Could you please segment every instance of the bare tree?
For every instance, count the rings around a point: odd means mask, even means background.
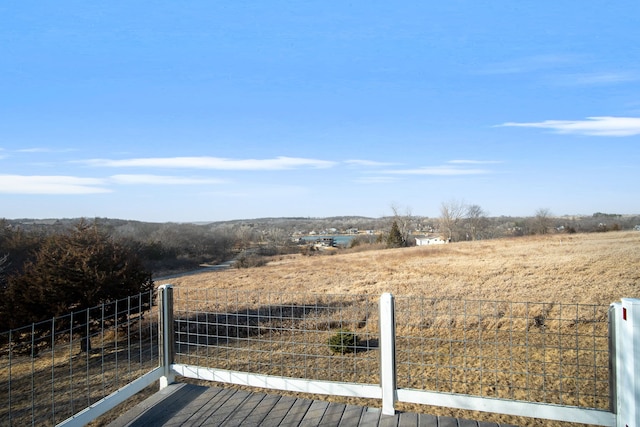
[[[266,245],[262,247],[264,253],[272,254],[286,252],[286,248],[290,245],[291,242],[290,235],[285,229],[277,227],[270,227],[264,231],[263,229],[262,237],[262,242]]]
[[[449,241],[458,240],[458,236],[460,231],[462,220],[464,219],[465,211],[465,205],[463,201],[451,200],[450,201],[442,203],[440,209],[440,224],[441,230]]]
[[[485,228],[487,227],[488,223],[486,216],[486,212],[478,205],[466,205],[466,219],[468,232],[470,240],[477,240]]]
[[[234,238],[239,249],[244,250],[248,249],[258,238],[256,231],[253,226],[246,224],[240,224],[233,227]]]
[[[540,208],[535,212],[535,216],[533,220],[533,224],[532,231],[537,234],[547,234],[551,225],[551,211],[547,208]]]
[[[401,210],[399,206],[395,204],[391,204],[391,209],[393,213],[393,220],[396,224],[404,246],[408,246],[409,239],[411,232],[411,226],[413,219],[412,213],[410,208],[406,206],[404,213],[401,213]]]

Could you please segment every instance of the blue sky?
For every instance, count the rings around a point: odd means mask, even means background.
[[[0,218],[106,217],[152,221],[201,221],[280,216],[318,217],[344,215],[381,216],[391,214],[391,204],[418,215],[437,217],[441,203],[454,200],[481,206],[489,215],[532,215],[542,207],[557,215],[607,213],[640,214],[640,4],[637,0],[605,1],[375,1],[164,1],[5,1],[0,4]]]

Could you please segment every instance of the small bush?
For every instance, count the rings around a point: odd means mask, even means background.
[[[257,254],[250,254],[244,253],[237,257],[234,266],[239,269],[242,268],[247,268],[260,267],[265,265],[268,263],[268,259],[264,257]]]
[[[340,354],[351,353],[355,352],[358,339],[357,335],[351,331],[340,330],[330,337],[328,341],[328,345],[332,353],[336,354]]]
[[[315,255],[318,251],[316,247],[312,245],[306,245],[301,247],[300,248],[300,253],[305,256],[310,256]]]

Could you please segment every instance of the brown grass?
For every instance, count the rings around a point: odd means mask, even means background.
[[[143,320],[128,328],[120,329],[116,335],[115,328],[106,329],[102,332],[94,333],[91,338],[93,348],[89,353],[80,351],[80,339],[76,335],[71,343],[67,331],[57,331],[53,347],[51,335],[34,339],[38,351],[35,357],[31,357],[31,337],[27,332],[31,328],[24,328],[14,335],[12,344],[0,346],[0,401],[4,402],[0,409],[0,425],[27,425],[33,423],[39,426],[49,426],[62,421],[112,392],[138,378],[158,365],[157,331],[150,337],[149,330],[156,325]],[[109,415],[92,425],[103,425],[104,420],[113,419],[119,414],[113,410]],[[121,407],[129,407],[137,399],[133,398]],[[150,390],[146,390],[136,398],[146,395],[150,395]],[[11,404],[9,407],[9,394],[11,394]],[[21,333],[24,341],[20,342]]]
[[[381,293],[390,292],[397,296],[397,304],[409,304],[420,299],[503,301],[479,309],[489,315],[468,316],[465,320],[449,315],[447,309],[436,310],[440,315],[420,313],[407,319],[399,319],[398,333],[414,345],[415,340],[437,337],[443,332],[454,338],[456,331],[448,326],[458,323],[497,336],[506,323],[501,314],[518,302],[543,302],[552,304],[515,305],[517,312],[512,313],[525,331],[542,318],[549,319],[544,326],[547,331],[554,331],[559,339],[566,333],[578,330],[593,335],[597,325],[582,321],[580,312],[573,321],[558,313],[558,303],[607,305],[624,297],[640,298],[640,232],[613,232],[593,234],[561,235],[460,243],[448,245],[372,251],[340,252],[331,256],[290,256],[276,257],[264,267],[221,271],[188,276],[171,280],[178,291],[217,292],[227,290],[247,295],[246,305],[262,305],[259,295],[266,292],[283,295],[294,302],[294,294],[345,295],[346,299],[356,297],[358,303],[352,305],[348,314],[359,334],[376,336],[371,329],[377,321],[377,313],[361,314],[364,301],[375,301]],[[513,391],[514,378],[497,378],[504,389],[464,390],[480,387],[477,381],[459,381],[446,370],[444,380],[438,379],[438,371],[449,362],[468,363],[451,359],[451,355],[436,348],[433,356],[440,359],[441,367],[429,367],[431,377],[446,383],[448,378],[455,390],[489,396],[503,392],[519,398],[520,390]],[[550,426],[563,424],[530,419],[399,403],[398,409],[520,425]],[[51,373],[51,362],[64,370],[69,367],[56,356],[33,361],[27,356],[14,360],[13,373],[25,372],[25,380],[33,370]],[[375,351],[337,357],[363,365],[363,370],[370,373],[372,383],[377,379]],[[559,353],[546,349],[544,354],[532,355],[532,360],[542,360],[541,364],[530,363],[529,369],[550,369],[557,360],[571,353]],[[493,355],[478,363],[493,363],[514,358],[513,353],[505,357],[501,345],[484,345],[479,350]],[[324,333],[317,338],[316,347],[327,351],[326,360],[329,365],[336,364],[325,344],[333,326],[327,317],[327,327],[312,326]],[[416,373],[401,365],[399,381],[407,386],[421,388]],[[377,406],[379,402],[340,397],[310,396],[314,398]],[[135,401],[137,397],[92,424],[103,425]],[[273,348],[266,353],[282,357],[281,368],[297,362],[278,355],[282,348]],[[476,352],[476,343],[456,351]],[[598,352],[606,345],[605,341],[597,338]],[[229,307],[215,307],[218,312],[232,311]],[[316,369],[321,372],[331,372],[319,363]],[[282,334],[283,343],[289,343],[289,336]],[[246,360],[235,358],[234,363],[245,364]],[[83,372],[83,367],[79,366],[73,371]],[[367,319],[362,326],[358,325],[362,318]],[[528,307],[525,317],[522,307]],[[405,355],[399,354],[400,364]],[[208,308],[208,301],[201,308]]]
[[[603,233],[533,237],[459,243],[443,245],[306,257],[294,255],[277,258],[264,267],[252,269],[234,269],[173,279],[171,283],[180,288],[215,289],[233,289],[245,291],[295,292],[329,294],[369,294],[378,295],[388,291],[399,296],[416,296],[474,300],[532,301],[592,304],[608,304],[624,297],[640,297],[640,232],[611,232]]]
[[[567,366],[559,366],[558,361],[564,358],[576,359],[579,350],[563,349],[560,342],[564,337],[586,334],[591,336],[597,348],[588,351],[585,357],[598,360],[598,366],[606,365],[606,338],[606,305],[623,297],[638,297],[640,254],[640,233],[619,232],[612,233],[552,236],[460,243],[448,245],[338,254],[331,256],[288,256],[274,259],[266,267],[207,273],[172,280],[179,293],[238,292],[249,297],[243,303],[261,305],[256,296],[269,292],[284,295],[293,302],[300,303],[293,294],[322,294],[378,297],[382,292],[392,292],[404,304],[418,299],[504,301],[515,321],[502,319],[503,303],[491,303],[487,307],[480,305],[478,311],[489,314],[459,318],[446,314],[439,316],[429,314],[418,319],[411,317],[400,322],[398,331],[408,342],[436,337],[443,333],[457,341],[462,329],[443,326],[464,323],[466,328],[497,337],[507,321],[529,338],[545,340],[549,345],[538,354],[529,355],[531,361],[525,366],[513,350],[499,344],[471,343],[455,352],[491,352],[491,356],[476,360],[486,369],[494,369],[491,365],[515,359],[516,371],[566,370]],[[433,356],[442,366],[432,366],[426,376],[446,384],[452,391],[490,396],[524,398],[529,391],[517,382],[531,380],[532,376],[495,374],[498,387],[488,387],[472,378],[459,379],[455,375],[468,376],[464,369],[441,369],[452,362],[459,365],[469,363],[458,356],[452,357],[435,350]],[[522,425],[562,425],[539,420],[402,404],[399,409]],[[585,386],[605,389],[596,391],[599,396],[606,396],[606,374],[596,369],[598,380],[586,385],[554,374],[544,378],[550,391],[578,389]],[[575,315],[559,304],[597,304],[605,307],[604,312],[600,309],[591,320],[578,310]],[[416,373],[401,365],[398,372],[407,386],[421,388]],[[606,399],[592,398],[592,402],[566,402],[607,407]],[[189,310],[204,309],[212,302],[203,301],[201,307],[195,307],[198,299],[189,301]],[[375,360],[363,361],[370,373],[375,371]],[[232,363],[244,363],[241,356],[233,356]],[[329,399],[355,403],[354,399],[334,398]],[[527,331],[546,330],[537,337]],[[516,304],[519,302],[542,302],[551,304]],[[360,319],[361,315],[354,312],[349,318]],[[232,307],[216,307],[215,310],[232,310]],[[297,364],[293,359],[279,365]],[[440,370],[444,370],[442,379],[437,378]],[[346,356],[358,360],[360,355]]]

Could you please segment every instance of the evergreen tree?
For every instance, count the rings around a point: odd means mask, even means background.
[[[10,327],[15,327],[106,303],[140,293],[152,290],[154,285],[150,272],[146,271],[137,257],[125,246],[112,239],[93,225],[81,220],[71,232],[49,236],[35,253],[35,258],[25,264],[22,273],[9,277],[7,294],[13,313]]]
[[[406,244],[401,233],[398,225],[395,219],[392,224],[391,229],[387,238],[387,247],[392,248],[397,248],[406,246]]]

